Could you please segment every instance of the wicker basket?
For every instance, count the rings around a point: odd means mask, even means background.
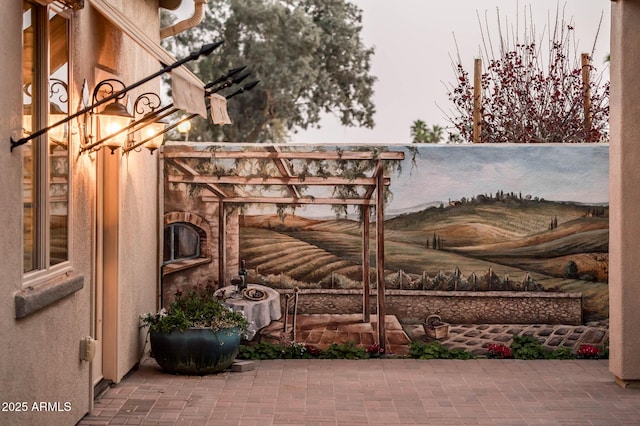
[[[423,324],[423,327],[426,335],[434,339],[442,339],[448,337],[449,325],[450,324],[442,322],[441,317],[437,315],[430,315]]]

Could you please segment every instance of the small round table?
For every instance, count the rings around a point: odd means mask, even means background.
[[[220,289],[215,292],[216,297],[223,294],[222,301],[224,305],[236,311],[243,311],[250,325],[247,331],[247,337],[250,341],[256,335],[257,331],[267,326],[273,321],[281,318],[280,294],[272,288],[256,284],[249,283],[247,288],[260,290],[267,295],[264,299],[258,300],[250,300],[243,297],[242,294],[237,294],[235,290],[236,286],[227,286]]]

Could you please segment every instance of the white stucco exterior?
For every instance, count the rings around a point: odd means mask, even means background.
[[[638,101],[640,94],[640,53],[637,48],[640,42],[640,0],[620,0],[611,4],[611,78],[610,121],[611,133],[610,156],[610,195],[611,199],[610,234],[610,278],[609,282],[610,304],[610,369],[620,385],[625,386],[640,381],[640,298],[640,282],[638,266],[640,226],[640,193],[636,186],[640,180],[640,105]]]
[[[0,425],[74,425],[92,408],[94,384],[100,380],[99,371],[107,380],[118,382],[140,360],[145,336],[139,328],[139,315],[156,310],[159,274],[158,249],[159,232],[158,187],[158,154],[150,155],[147,150],[123,156],[120,150],[113,155],[106,149],[90,154],[79,154],[80,142],[78,134],[73,135],[70,144],[70,260],[68,270],[27,288],[23,285],[22,186],[22,147],[10,151],[9,137],[19,138],[22,120],[21,64],[22,46],[22,10],[20,1],[5,1],[0,20],[0,51],[5,59],[0,66],[0,90],[2,97],[0,120],[1,145],[0,152],[0,210],[4,230],[0,245],[0,318],[3,325],[0,329],[0,402],[27,402],[27,412],[0,412]],[[80,104],[82,85],[85,78],[91,91],[104,71],[114,75],[126,84],[131,84],[158,70],[161,66],[150,55],[93,9],[89,1],[85,1],[84,8],[71,13],[71,50],[72,72],[69,86],[71,111],[75,112]],[[17,294],[34,294],[46,287],[56,289],[70,281],[81,284],[81,288],[17,320],[15,302]],[[151,37],[159,42],[159,12],[157,0],[110,2],[118,7]],[[80,359],[80,342],[86,336],[100,338],[99,353],[91,363]],[[146,91],[159,93],[161,81],[157,78],[130,92],[132,99]],[[35,412],[32,403],[51,402],[57,411]]]

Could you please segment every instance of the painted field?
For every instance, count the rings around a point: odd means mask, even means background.
[[[451,274],[457,269],[465,276],[482,276],[490,270],[497,275],[519,281],[528,274],[538,283],[550,290],[580,292],[584,294],[585,316],[589,319],[599,319],[608,316],[607,264],[608,224],[606,208],[596,217],[593,212],[600,206],[528,200],[511,201],[485,200],[480,204],[470,202],[465,205],[429,208],[423,211],[403,215],[385,221],[385,271],[389,278],[401,271],[416,282],[425,274],[432,277],[440,273]],[[358,222],[349,220],[309,220],[288,215],[282,220],[276,216],[244,216],[241,231],[240,256],[261,275],[284,275],[296,281],[298,285],[331,287],[337,276],[348,280],[354,288],[359,288],[361,279],[361,227]],[[375,267],[375,239],[370,241],[372,267]],[[568,273],[567,269],[572,262],[577,270]]]

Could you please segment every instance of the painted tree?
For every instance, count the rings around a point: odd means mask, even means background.
[[[362,14],[360,9],[346,0],[278,0],[265,2],[258,0],[209,0],[205,19],[201,25],[166,41],[166,47],[178,56],[206,40],[225,39],[224,45],[208,58],[199,62],[193,70],[204,82],[213,81],[233,68],[246,65],[252,74],[248,80],[259,79],[261,83],[252,90],[230,100],[227,108],[234,125],[216,126],[202,120],[195,122],[189,138],[217,141],[277,142],[286,141],[292,132],[318,126],[323,112],[337,115],[343,125],[373,127],[374,106],[372,101],[374,77],[370,72],[370,62],[375,50],[365,46],[361,38]]]
[[[583,66],[581,58],[575,50],[574,24],[565,20],[564,12],[557,8],[555,22],[547,24],[542,33],[547,35],[538,38],[532,25],[531,10],[530,6],[522,34],[518,34],[518,25],[505,31],[501,25],[499,11],[497,17],[498,43],[494,43],[490,36],[488,20],[481,24],[483,70],[481,88],[482,95],[481,118],[481,141],[495,143],[596,142],[608,140],[609,96],[609,83],[596,73],[595,67],[590,63]],[[453,64],[456,79],[455,83],[449,85],[449,98],[452,103],[452,109],[448,117],[464,141],[473,142],[474,81],[462,64],[458,53],[457,63]],[[585,66],[592,78],[584,88],[582,75]],[[590,105],[587,109],[591,124],[585,125],[585,98]]]

